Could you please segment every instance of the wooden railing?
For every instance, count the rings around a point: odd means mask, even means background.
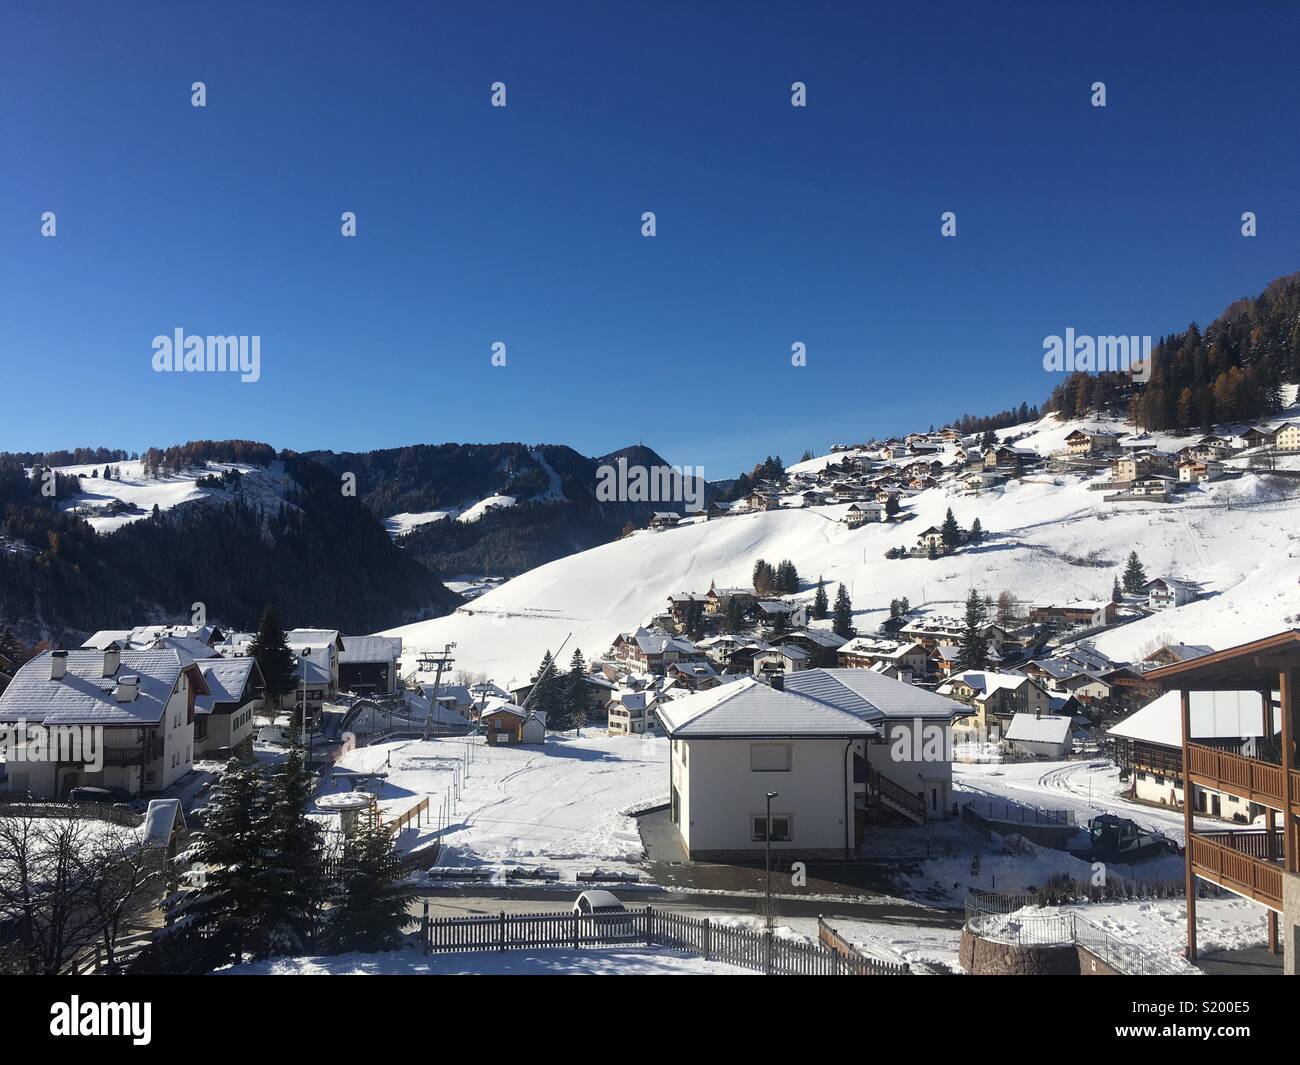
[[[422,815],[427,815],[429,811],[429,798],[427,796],[395,818],[387,819],[380,818],[383,825],[390,833],[394,835],[403,829],[409,827],[413,821],[419,826]]]
[[[923,822],[927,819],[927,813],[924,798],[916,793],[910,792],[879,772],[875,772],[873,776],[873,781],[880,797],[902,807],[913,816]]]
[[[1285,778],[1282,766],[1255,760],[1197,744],[1190,744],[1188,748],[1188,768],[1191,775],[1199,778],[1196,783],[1232,793],[1253,801],[1262,802],[1282,808],[1286,806]]]
[[[1275,910],[1280,910],[1282,905],[1282,866],[1266,862],[1204,837],[1193,834],[1190,843],[1193,872],[1230,888]]]
[[[711,920],[646,908],[599,914],[551,913],[524,913],[483,916],[430,918],[426,912],[421,925],[425,953],[468,951],[496,951],[643,945],[663,947],[774,975],[909,975],[909,966],[872,959],[858,953],[847,954],[817,942],[804,942],[776,936],[770,932],[715,924]]]
[[[1265,861],[1280,860],[1283,854],[1284,836],[1283,831],[1275,830],[1272,834],[1272,846],[1270,850],[1268,831],[1234,831],[1198,833],[1198,838],[1212,842],[1242,854]]]

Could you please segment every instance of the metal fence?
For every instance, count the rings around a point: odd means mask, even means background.
[[[708,919],[661,911],[648,907],[607,914],[545,913],[500,914],[495,916],[429,918],[426,908],[421,930],[425,953],[556,948],[580,948],[637,945],[663,947],[774,975],[906,975],[909,971],[905,964],[893,964],[835,951],[817,943],[779,938],[767,930],[760,931],[717,924]]]
[[[1042,904],[1030,896],[1001,896],[989,894],[977,894],[967,897],[965,930],[984,940],[1018,946],[1076,946],[1085,949],[1115,971],[1128,975],[1183,975],[1183,971],[1170,960],[1127,941],[1119,940],[1075,911],[1052,913],[1025,913],[1023,908]]]
[[[969,799],[965,805],[985,820],[990,822],[1018,824],[1059,825],[1063,826],[1076,824],[1074,811],[1061,809],[1046,809],[1032,805],[988,799]]]

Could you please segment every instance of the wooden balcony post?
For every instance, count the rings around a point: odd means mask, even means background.
[[[1292,828],[1292,802],[1299,797],[1292,795],[1292,778],[1291,771],[1294,765],[1292,746],[1295,741],[1295,714],[1297,710],[1294,687],[1295,675],[1293,671],[1284,668],[1279,675],[1282,782],[1281,792],[1283,812],[1283,865],[1285,870],[1292,873],[1300,872],[1297,853],[1295,834]]]
[[[1187,916],[1187,933],[1186,956],[1190,961],[1197,958],[1195,878],[1193,868],[1194,785],[1191,781],[1189,748],[1190,742],[1190,697],[1188,689],[1180,689],[1180,696],[1183,776],[1184,790],[1185,864],[1185,889]]]

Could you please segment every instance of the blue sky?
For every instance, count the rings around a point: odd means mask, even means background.
[[[162,445],[198,438],[245,437],[294,448],[364,449],[443,440],[565,443],[591,455],[643,440],[670,460],[728,477],[772,452],[792,462],[802,450],[1044,399],[1054,383],[1040,364],[1046,334],[1159,334],[1211,319],[1229,302],[1300,266],[1300,134],[1295,127],[1300,6],[1289,4],[1080,4],[1074,13],[1040,4],[221,4],[34,4],[8,2],[0,22],[0,449]],[[262,380],[152,372],[152,337],[175,330],[261,336]],[[939,237],[941,212],[957,212],[958,237]],[[341,212],[357,212],[358,237],[340,236]],[[506,82],[508,107],[489,107],[492,82]],[[789,106],[794,80],[807,82],[808,107]],[[1239,235],[1245,210],[1258,213],[1259,237]],[[40,236],[41,212],[57,212],[58,236]],[[207,83],[208,107],[189,105],[193,81]],[[1106,82],[1107,108],[1090,106],[1091,84]],[[657,212],[658,236],[639,235],[645,210]],[[790,366],[792,342],[807,344],[808,366]],[[494,341],[507,344],[507,367],[489,365]]]

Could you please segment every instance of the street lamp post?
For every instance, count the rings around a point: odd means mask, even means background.
[[[778,797],[778,793],[766,792],[765,852],[765,898],[766,918],[769,928],[772,923],[773,914],[771,898],[771,842],[772,828],[771,803],[774,798]]]

